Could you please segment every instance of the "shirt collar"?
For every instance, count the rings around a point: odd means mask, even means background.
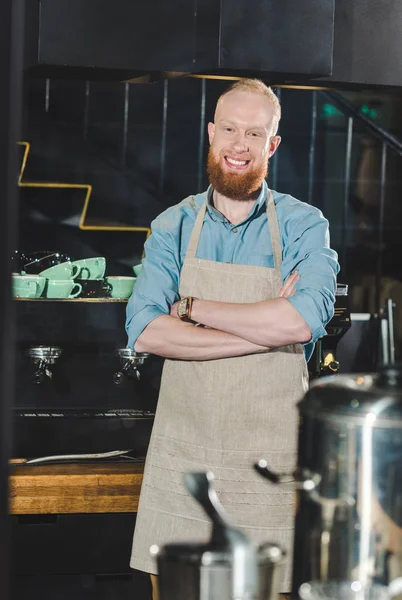
[[[268,185],[264,179],[261,189],[260,193],[255,203],[248,216],[244,222],[250,219],[260,212],[262,206],[265,210],[266,201],[268,196]],[[226,218],[212,205],[212,200],[213,188],[211,184],[207,190],[207,210],[209,214],[213,221],[227,222]]]

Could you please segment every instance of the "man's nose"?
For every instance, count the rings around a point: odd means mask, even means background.
[[[234,150],[239,153],[246,152],[249,150],[248,139],[246,135],[239,132],[237,132],[234,140],[233,147]]]

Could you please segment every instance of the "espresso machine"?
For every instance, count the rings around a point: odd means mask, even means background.
[[[263,460],[256,465],[257,470],[271,482],[295,486],[298,496],[295,526],[293,573],[293,592],[296,597],[301,585],[307,582],[341,582],[356,588],[386,590],[389,596],[402,594],[402,367],[393,365],[381,369],[377,374],[362,374],[327,376],[315,380],[299,405],[300,420],[298,454],[298,466],[293,476],[272,472]],[[373,595],[378,599],[382,594]]]

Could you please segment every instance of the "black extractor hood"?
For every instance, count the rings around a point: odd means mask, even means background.
[[[384,86],[402,86],[402,0],[26,0],[26,67],[36,75],[50,77],[76,77],[88,79],[107,79],[151,82],[160,78],[189,74],[216,76],[256,76],[277,84]]]
[[[108,78],[127,80],[151,81],[161,76],[172,76],[186,73],[227,75],[252,73],[259,75],[273,73],[285,78],[329,76],[332,72],[335,0],[27,0],[26,41],[27,68],[43,76],[63,76],[71,74],[89,79]]]

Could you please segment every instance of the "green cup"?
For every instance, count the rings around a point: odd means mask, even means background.
[[[70,298],[74,298],[80,295],[82,288],[81,284],[71,279],[62,280],[58,279],[56,280],[47,280],[45,288],[45,297],[53,299]]]
[[[12,280],[13,296],[19,298],[36,298],[40,297],[44,290],[46,282],[46,278],[41,276],[27,275],[13,275]]]
[[[133,265],[133,270],[136,277],[140,274],[142,267],[142,263],[139,264],[134,266]]]
[[[104,277],[106,268],[106,259],[103,257],[98,257],[94,258],[90,258],[74,261],[71,264],[78,269],[78,273],[73,276],[82,279],[101,279]]]
[[[109,276],[111,277],[106,277],[106,281],[110,284],[111,288],[110,294],[112,298],[118,298],[123,299],[131,297],[132,292],[136,279],[135,277],[117,276]]]
[[[42,271],[39,275],[53,281],[58,280],[62,280],[73,279],[78,276],[79,268],[68,261],[55,265]]]

